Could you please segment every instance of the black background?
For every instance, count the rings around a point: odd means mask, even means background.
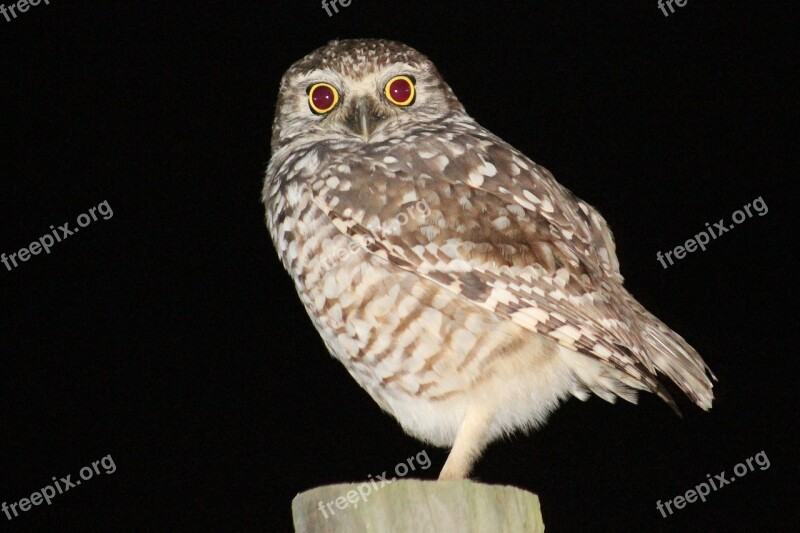
[[[383,37],[404,41],[432,58],[472,116],[554,173],[560,182],[602,211],[614,231],[626,285],[645,305],[699,349],[718,377],[714,409],[705,414],[676,392],[683,421],[651,394],[637,405],[568,401],[541,431],[492,444],[473,473],[480,482],[517,485],[540,495],[547,531],[628,531],[791,530],[797,528],[796,332],[796,266],[797,92],[795,35],[799,9],[771,2],[692,1],[665,18],[654,2],[393,2],[358,0],[329,18],[316,0],[254,3],[92,2],[50,0],[8,22],[0,18],[3,145],[0,252],[11,253],[105,200],[114,213],[10,272],[0,266],[3,335],[0,381],[0,501],[12,502],[111,453],[118,471],[97,477],[10,522],[0,513],[0,530],[149,528],[291,530],[291,497],[316,485],[367,479],[426,449],[433,464],[421,477],[435,479],[447,454],[406,436],[326,352],[272,249],[259,200],[279,79],[290,63],[335,37]],[[655,501],[668,500],[762,450],[772,464],[663,519]],[[753,218],[665,270],[655,254],[669,250],[760,196],[770,211]]]

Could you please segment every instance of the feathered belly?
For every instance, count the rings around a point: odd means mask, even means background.
[[[508,320],[474,305],[459,295],[413,272],[407,271],[363,249],[357,241],[341,233],[312,205],[290,224],[283,222],[274,238],[281,245],[281,258],[294,279],[298,293],[311,319],[331,354],[342,362],[348,371],[382,408],[394,416],[408,433],[439,446],[450,446],[470,403],[498,404],[498,418],[492,433],[497,435],[522,427],[531,427],[541,422],[573,385],[571,374],[556,356],[559,347],[534,335]]]

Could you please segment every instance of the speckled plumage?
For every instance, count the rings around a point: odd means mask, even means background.
[[[701,408],[709,409],[713,398],[709,370],[695,350],[639,304],[624,288],[611,233],[600,214],[556,182],[550,173],[471,119],[428,59],[403,44],[379,40],[333,41],[294,64],[282,79],[273,130],[272,153],[263,190],[267,224],[276,249],[325,345],[365,390],[411,434],[434,445],[454,447],[440,477],[465,477],[486,444],[506,433],[537,426],[570,394],[585,400],[591,392],[611,402],[618,396],[635,403],[637,390],[652,391],[674,405],[657,376],[666,375]],[[338,88],[341,100],[331,112],[320,116],[309,109],[306,88],[320,81]],[[384,85],[396,74],[414,78],[417,97],[412,105],[398,108],[383,96]]]

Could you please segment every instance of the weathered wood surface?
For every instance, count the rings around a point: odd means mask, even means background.
[[[380,481],[322,486],[297,494],[292,503],[292,508],[295,531],[299,533],[345,532],[429,532],[433,533],[452,532],[500,533],[505,532],[544,532],[544,526],[538,497],[531,493],[511,486],[489,485],[466,480],[448,481],[427,481],[404,479],[382,486]]]

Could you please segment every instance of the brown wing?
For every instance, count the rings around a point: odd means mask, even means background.
[[[629,296],[622,285],[610,230],[598,213],[558,184],[550,173],[495,137],[471,124],[452,125],[423,139],[409,139],[424,149],[410,149],[403,143],[364,147],[369,157],[351,154],[333,156],[325,153],[328,163],[309,183],[315,202],[340,230],[360,239],[365,249],[399,267],[412,271],[462,296],[467,302],[501,315],[568,348],[610,364],[672,403],[656,378],[656,367],[648,351],[653,348],[638,324],[641,313],[629,305]],[[687,358],[693,369],[703,362],[692,349]]]

